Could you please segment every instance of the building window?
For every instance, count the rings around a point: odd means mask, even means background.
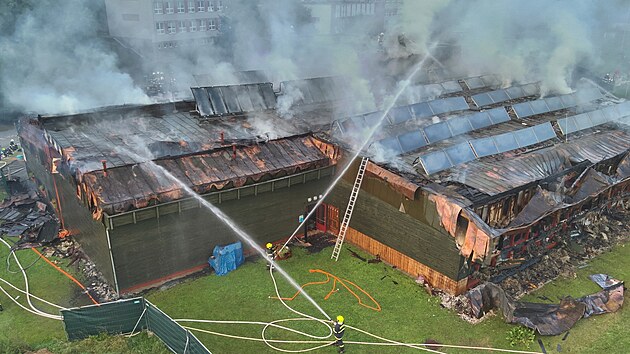
[[[194,13],[195,11],[195,2],[193,1],[189,1],[188,4],[188,12],[190,13]]]
[[[157,0],[154,4],[154,13],[157,14],[163,14],[163,6],[162,2],[157,2]]]
[[[174,12],[174,10],[173,3],[169,1],[167,2],[166,3],[166,13],[169,14],[173,14]]]
[[[163,22],[156,22],[156,30],[158,34],[164,34],[165,32],[165,27]]]
[[[186,32],[187,30],[186,21],[181,20],[180,22],[179,20],[179,32]]]
[[[208,4],[208,11],[210,12],[214,12],[215,10],[215,6],[214,1],[209,1]]]
[[[197,20],[199,21],[198,23],[199,31],[206,31],[206,20],[202,19],[201,20]]]
[[[176,32],[176,23],[173,21],[172,21],[168,23],[168,33],[171,34],[175,34]]]
[[[205,10],[205,1],[203,0],[201,1],[197,1],[198,8],[198,12],[204,12]]]
[[[196,32],[197,30],[197,25],[195,20],[191,20],[190,23],[190,32]]]
[[[223,4],[221,0],[219,0],[217,3],[217,11],[222,11],[223,9]]]
[[[177,12],[180,13],[185,13],[185,6],[184,2],[180,1],[179,3],[178,1],[178,5]]]
[[[211,19],[209,20],[208,29],[211,30],[216,30],[217,28],[215,19]]]

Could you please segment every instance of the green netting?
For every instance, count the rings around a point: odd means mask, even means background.
[[[65,328],[68,335],[69,340],[77,340],[102,333],[115,334],[131,333],[143,314],[146,305],[143,298],[133,298],[125,300],[64,310],[61,311]],[[138,325],[139,329],[146,328],[146,321],[141,321]]]
[[[168,348],[175,353],[192,354],[211,354],[199,340],[189,331],[185,329],[173,320],[154,305],[142,298],[138,297],[119,301],[64,310],[61,311],[64,324],[69,340],[78,340],[102,333],[106,333],[111,335],[131,333],[147,329],[152,332],[165,343]]]
[[[198,354],[203,354],[210,353],[192,333],[181,326],[148,301],[146,301],[147,311],[147,321],[148,329],[161,339],[174,353]]]

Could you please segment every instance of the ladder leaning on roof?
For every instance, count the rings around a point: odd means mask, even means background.
[[[368,157],[363,157],[360,165],[348,203],[340,229],[339,234],[336,241],[331,258],[337,261],[341,250],[353,211],[360,189],[360,188],[368,162]]]

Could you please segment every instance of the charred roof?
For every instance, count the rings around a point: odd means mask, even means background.
[[[381,128],[375,135],[368,151],[376,162],[420,185],[438,184],[454,187],[464,197],[483,200],[561,173],[582,162],[597,163],[625,153],[630,149],[630,135],[624,127],[630,120],[630,102],[620,102],[594,84],[586,83],[572,93],[542,97],[537,83],[521,84],[505,87],[500,86],[501,82],[493,76],[484,76],[423,86],[427,88],[414,89],[420,93],[433,92],[432,98],[420,103],[396,106],[385,115],[382,111],[347,117],[335,121],[333,135],[341,140],[352,141],[360,140],[365,130],[382,120]],[[453,82],[457,82],[461,88],[454,87]]]

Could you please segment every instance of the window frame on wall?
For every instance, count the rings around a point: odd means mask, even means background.
[[[188,3],[188,12],[191,13],[195,13],[196,11],[196,2],[193,0],[189,0]]]
[[[180,20],[179,23],[179,32],[187,32],[188,27],[185,20]]]
[[[172,1],[166,1],[165,6],[165,13],[168,14],[174,14],[174,11],[175,9],[173,4]]]
[[[205,0],[197,0],[197,12],[205,12],[206,9]]]
[[[206,20],[204,19],[199,19],[198,22],[198,30],[199,32],[203,32],[206,31],[207,27],[206,26]]]
[[[177,13],[185,13],[186,11],[185,2],[183,1],[178,1],[177,6]]]
[[[215,19],[209,19],[208,22],[208,30],[211,31],[217,30],[217,23]]]
[[[190,32],[197,32],[197,24],[195,20],[191,20],[190,23],[190,28],[189,26]]]
[[[158,34],[165,34],[165,26],[164,22],[156,22],[156,30]]]
[[[177,32],[177,26],[175,21],[169,21],[167,25],[168,33],[169,34],[176,34]]]
[[[163,2],[161,1],[154,1],[154,14],[158,15],[162,15],[164,13]]]

